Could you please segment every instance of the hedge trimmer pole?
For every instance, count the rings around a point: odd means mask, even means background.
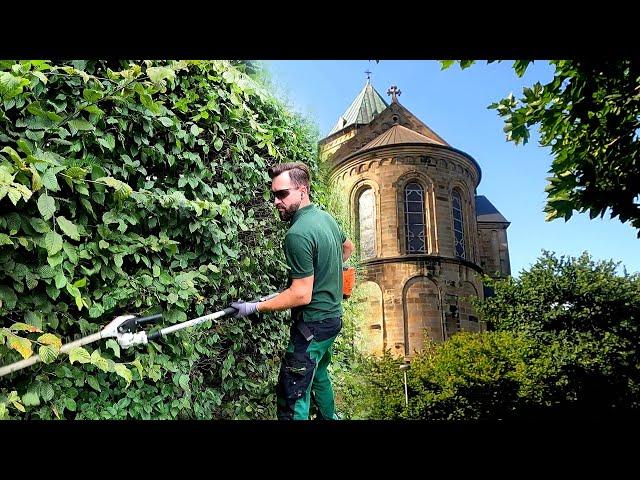
[[[232,307],[228,307],[220,311],[180,323],[163,329],[157,332],[147,335],[143,332],[140,333],[145,334],[146,340],[142,343],[146,343],[149,341],[155,341],[162,336],[165,336],[176,331],[202,323],[209,320],[214,320],[228,316],[237,313],[236,309]],[[273,293],[273,294],[253,300],[252,302],[261,302],[273,298],[280,293]]]
[[[232,307],[228,307],[220,311],[190,320],[165,328],[149,335],[143,330],[137,332],[133,331],[142,324],[154,321],[162,318],[162,314],[156,314],[144,317],[136,317],[132,315],[119,316],[114,319],[101,331],[66,344],[60,348],[60,353],[66,353],[74,348],[106,338],[115,337],[121,347],[126,348],[140,344],[145,344],[151,341],[155,341],[160,338],[176,331],[197,325],[209,320],[214,320],[234,314],[238,311]],[[0,368],[0,377],[33,365],[41,360],[39,355],[34,355],[28,358]],[[276,296],[280,293],[276,293],[254,300],[254,302],[261,302]]]

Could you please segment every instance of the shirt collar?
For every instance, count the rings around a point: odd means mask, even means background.
[[[298,209],[295,213],[291,220],[291,226],[294,223],[301,217],[312,210],[314,206],[314,204],[310,204],[306,206]]]

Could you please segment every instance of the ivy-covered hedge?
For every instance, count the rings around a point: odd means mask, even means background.
[[[39,352],[45,362],[0,378],[0,418],[270,418],[274,416],[273,386],[286,331],[281,315],[266,315],[263,321],[230,319],[170,336],[160,343],[121,350],[115,341],[96,342],[67,356],[58,354],[60,344],[97,331],[116,315],[165,312],[163,326],[223,308],[238,297],[247,299],[283,288],[286,275],[280,247],[286,226],[279,221],[269,202],[267,167],[285,161],[306,161],[316,171],[313,130],[261,87],[226,61],[69,61],[1,61],[0,76],[0,366]]]

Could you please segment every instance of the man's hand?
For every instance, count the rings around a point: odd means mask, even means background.
[[[256,312],[257,308],[258,302],[250,302],[239,301],[231,303],[231,307],[237,310],[237,313],[233,316],[236,318],[241,318],[249,315]]]
[[[355,248],[354,244],[348,239],[343,243],[342,250],[342,256],[343,262],[346,262],[354,250]]]

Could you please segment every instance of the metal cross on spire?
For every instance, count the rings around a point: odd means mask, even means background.
[[[363,73],[367,74],[367,80],[369,84],[370,82],[370,77],[372,72],[368,70]]]
[[[387,91],[387,95],[391,95],[392,99],[392,102],[398,103],[397,96],[401,95],[401,91],[398,89],[396,85],[392,85]]]

